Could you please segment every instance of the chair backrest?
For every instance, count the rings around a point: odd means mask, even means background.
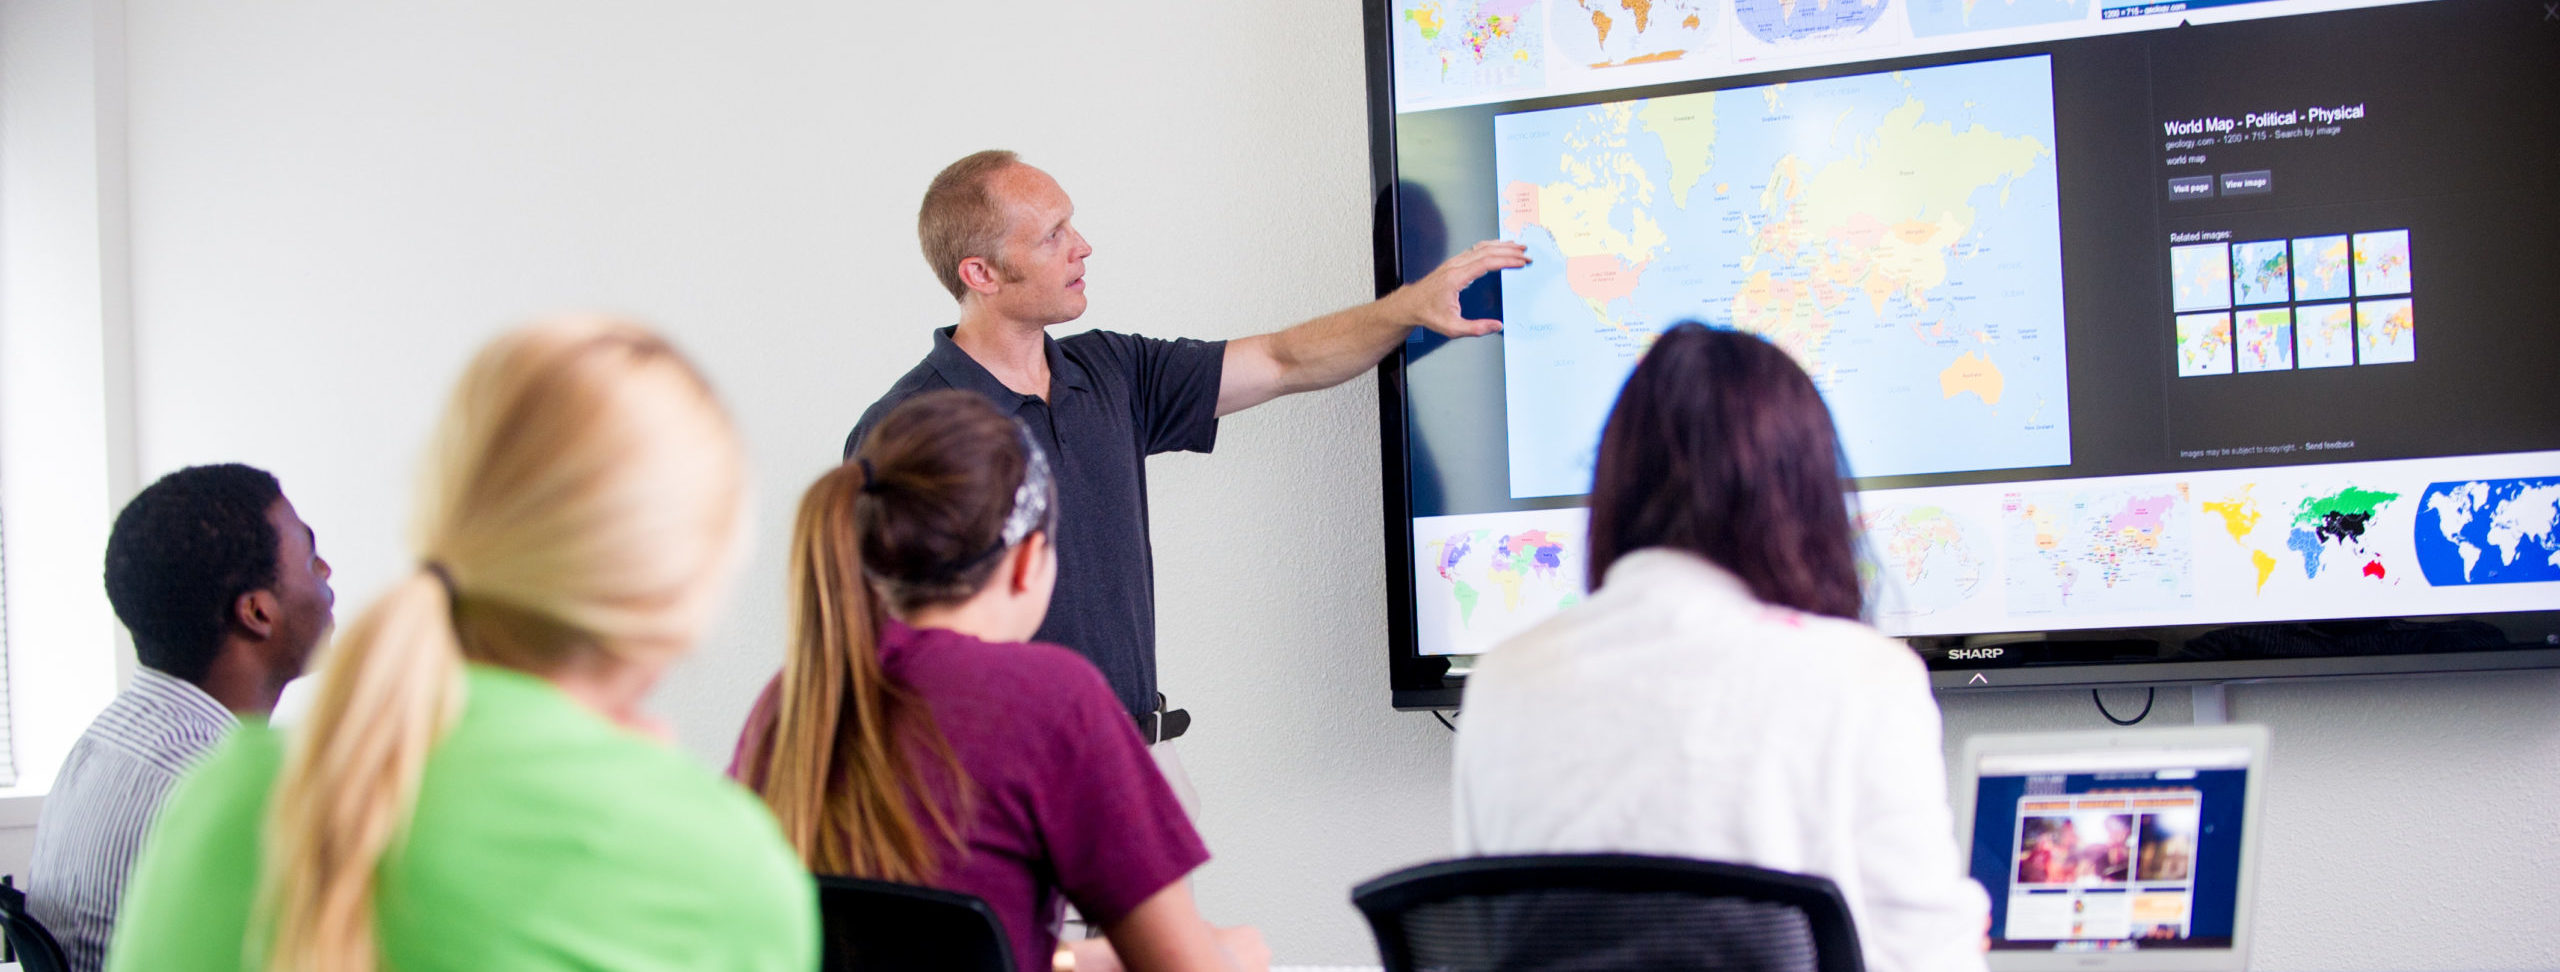
[[[24,891],[14,886],[14,876],[0,876],[0,935],[4,935],[10,951],[23,972],[68,972],[68,961],[58,941],[43,924],[27,912]]]
[[[1371,923],[1387,972],[1579,972],[1713,970],[1740,972],[1861,972],[1863,965],[1851,916],[1836,887],[1828,879],[1734,864],[1638,855],[1600,854],[1468,858],[1422,865],[1380,877],[1354,888],[1353,901]]]
[[[928,888],[855,878],[818,877],[824,939],[822,970],[826,972],[907,972],[914,969],[959,972],[1015,972],[1010,942],[992,909],[976,896]]]

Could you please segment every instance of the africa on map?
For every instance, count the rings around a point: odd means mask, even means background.
[[[1664,328],[1691,319],[1762,335],[1793,355],[1816,380],[1834,414],[1853,475],[1867,477],[2063,465],[2071,461],[2050,62],[2041,56],[1497,115],[1495,162],[1503,234],[1528,246],[1533,265],[1505,273],[1502,284],[1510,494],[1519,497],[1585,494],[1605,414],[1635,362]]]

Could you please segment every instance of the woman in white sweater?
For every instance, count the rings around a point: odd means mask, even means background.
[[[1860,622],[1861,594],[1833,424],[1810,378],[1781,350],[1754,336],[1685,324],[1663,334],[1634,372],[1610,415],[1598,453],[1589,534],[1591,598],[1483,656],[1469,678],[1455,764],[1456,832],[1461,853],[1634,852],[1733,862],[1822,876],[1836,882],[1850,906],[1868,968],[1883,972],[1981,969],[1986,896],[1963,872],[1953,835],[1936,707],[1918,657]]]

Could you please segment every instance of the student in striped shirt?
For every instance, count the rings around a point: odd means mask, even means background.
[[[316,538],[269,473],[243,464],[182,468],[146,488],[119,513],[108,541],[104,579],[114,611],[132,634],[140,664],[129,687],[111,702],[73,746],[43,807],[29,876],[29,910],[58,937],[75,972],[100,969],[137,848],[177,778],[239,721],[271,710],[285,682],[297,676],[332,622],[331,568],[316,552]]]

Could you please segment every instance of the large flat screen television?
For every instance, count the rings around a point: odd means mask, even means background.
[[[1498,337],[1452,340],[1419,333],[1381,366],[1392,698],[1402,708],[1455,705],[1471,658],[1584,596],[1584,510],[1599,429],[1619,386],[1656,333],[1684,319],[1761,334],[1793,354],[1821,386],[1840,430],[1871,581],[1870,622],[1919,649],[1942,688],[1977,688],[2508,668],[2560,664],[2560,25],[2547,0],[2152,2],[2100,0],[1367,0],[1377,272],[1381,293],[1480,238],[1522,241],[1534,264],[1486,278],[1464,296],[1469,315],[1505,321]]]

